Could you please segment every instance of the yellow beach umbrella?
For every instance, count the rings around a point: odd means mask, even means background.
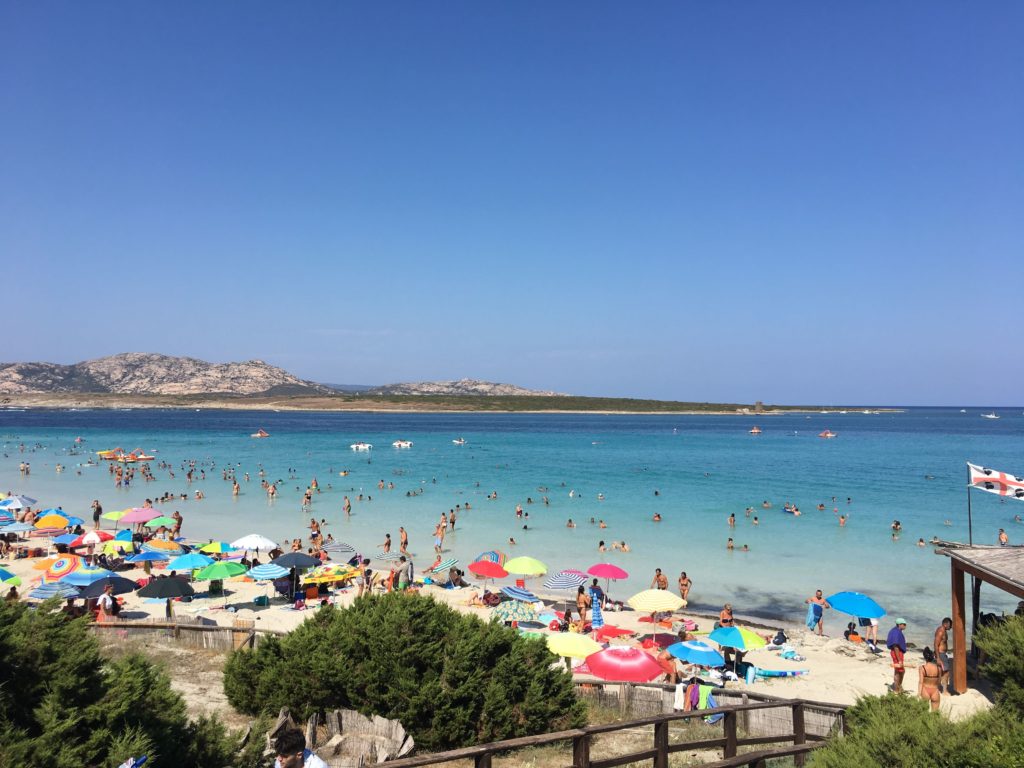
[[[687,605],[686,601],[666,590],[648,589],[634,595],[627,600],[628,605],[638,611],[650,613],[659,612],[671,612]]]
[[[129,508],[124,510],[118,510],[107,512],[101,515],[103,519],[116,521],[119,520],[131,510]]]
[[[56,557],[50,557],[38,561],[33,564],[33,569],[38,570],[47,570],[60,558]]]
[[[547,571],[547,566],[535,558],[524,556],[508,559],[503,566],[507,572],[511,574],[531,576],[544,575]]]
[[[560,657],[584,658],[603,649],[601,645],[586,635],[573,632],[552,634],[547,636],[547,648]]]
[[[37,529],[52,528],[66,528],[68,525],[68,518],[55,513],[45,515],[41,518],[37,519],[34,525]]]

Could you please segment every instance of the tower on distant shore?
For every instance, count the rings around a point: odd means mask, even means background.
[[[755,402],[754,409],[755,413],[763,413],[764,409],[763,402],[759,400]]]

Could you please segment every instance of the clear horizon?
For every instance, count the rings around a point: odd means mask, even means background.
[[[608,3],[543,6],[345,6],[321,1],[286,7],[216,4],[85,6],[67,1],[0,8],[0,67],[5,120],[0,129],[0,245],[9,305],[0,322],[3,360],[71,363],[137,349],[223,362],[259,358],[309,380],[389,383],[473,378],[583,395],[709,402],[903,404],[1014,401],[1024,362],[985,337],[1016,337],[1024,323],[1019,301],[1000,284],[1018,275],[1024,246],[1024,5],[866,2],[846,9],[805,2],[783,7],[656,3],[639,10]]]

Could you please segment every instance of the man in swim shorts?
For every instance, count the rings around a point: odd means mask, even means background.
[[[904,632],[907,623],[904,618],[897,618],[894,627],[889,631],[886,643],[891,655],[894,672],[894,677],[891,689],[894,693],[903,693],[902,683],[905,673],[904,659],[907,648]]]
[[[820,589],[816,591],[814,596],[805,600],[805,604],[812,605],[813,617],[816,620],[812,626],[809,616],[808,623],[809,628],[816,628],[819,636],[823,636],[823,610],[831,607],[829,603],[823,598],[823,593]]]

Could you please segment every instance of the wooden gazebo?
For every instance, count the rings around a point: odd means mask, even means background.
[[[953,638],[953,664],[952,677],[954,688],[961,692],[967,689],[967,651],[966,628],[965,573],[975,578],[972,594],[972,632],[977,630],[981,584],[985,582],[1024,601],[1024,547],[966,547],[940,548],[936,553],[950,557],[951,575]]]

